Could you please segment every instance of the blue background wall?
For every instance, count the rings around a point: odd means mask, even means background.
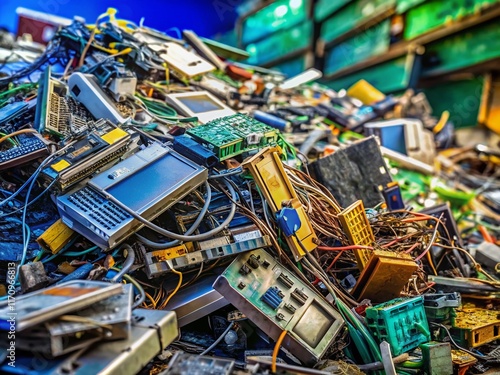
[[[71,18],[76,15],[84,17],[88,23],[93,23],[98,15],[106,11],[107,7],[115,7],[119,12],[117,17],[130,20],[138,24],[141,17],[145,17],[144,25],[163,31],[176,27],[180,29],[191,29],[201,36],[209,37],[217,33],[227,31],[233,28],[237,16],[236,8],[243,0],[123,0],[119,1],[115,0],[0,0],[0,26],[4,26],[15,33],[17,29],[17,16],[15,12],[17,7],[23,7],[64,17]]]

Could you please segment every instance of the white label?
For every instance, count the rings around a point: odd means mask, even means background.
[[[235,234],[233,235],[235,242],[240,242],[252,239],[256,239],[262,237],[260,230],[256,230],[252,231]]]
[[[229,242],[228,238],[224,237],[218,237],[220,238],[216,238],[209,240],[207,240],[202,242],[198,242],[199,248],[200,246],[200,250],[206,250],[211,249],[225,245],[229,244]]]

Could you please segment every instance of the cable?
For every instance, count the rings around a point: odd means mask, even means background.
[[[17,267],[17,271],[15,277],[15,282],[17,282],[20,273],[20,269],[24,264],[26,260],[29,243],[30,235],[31,237],[31,232],[29,228],[26,223],[27,208],[28,206],[30,194],[33,187],[37,179],[38,173],[32,180],[26,194],[25,202],[22,215],[23,245],[23,250],[21,260]]]
[[[183,275],[181,272],[174,269],[172,264],[170,263],[172,262],[166,262],[168,263],[170,267],[172,272],[178,275],[179,277],[178,283],[176,287],[168,297],[165,301],[165,302],[160,305],[160,309],[164,309],[173,296],[177,293],[180,288],[182,284],[183,279]]]
[[[12,195],[0,202],[0,207],[4,205],[13,199],[29,184],[32,179],[36,178],[45,165],[49,163],[53,159],[57,157],[62,153],[68,148],[78,141],[74,139],[65,146],[42,161],[38,167],[35,171],[24,183],[19,189],[15,191]]]
[[[50,189],[57,181],[58,180],[53,180],[45,189],[44,191],[43,191],[36,197],[28,203],[28,206],[32,205],[34,203],[39,199],[46,193],[47,193]],[[0,218],[12,215],[24,209],[24,206],[13,211],[0,215]]]
[[[445,330],[453,345],[459,349],[477,358],[485,360],[494,359],[495,357],[486,356],[477,354],[464,348],[460,346],[456,343],[447,327],[441,324],[433,322],[430,322],[431,325],[437,326]]]
[[[128,252],[127,257],[124,263],[123,264],[122,269],[109,281],[114,282],[118,282],[118,281],[123,275],[127,273],[129,269],[133,266],[135,259],[135,252],[131,246],[127,244],[124,244],[123,247],[127,249]]]
[[[201,353],[200,352],[200,357],[201,355],[205,355],[208,353],[218,345],[227,334],[233,327],[235,323],[236,322],[232,321],[223,333],[215,340],[213,344],[212,344]]]
[[[431,249],[431,248],[434,243],[435,240],[438,233],[438,229],[440,222],[441,224],[441,219],[443,215],[442,213],[439,218],[436,222],[436,223],[432,237],[428,245],[424,251],[418,256],[413,260],[418,261]]]
[[[17,268],[16,274],[15,278],[14,283],[16,283],[19,275],[19,272],[20,268],[24,263],[26,259],[28,246],[23,243],[23,251],[21,261]],[[10,219],[21,224],[22,225],[23,235],[23,239],[24,241],[25,232],[28,237],[28,239],[31,235],[31,232],[30,227],[24,222],[26,221],[21,221],[15,218]]]
[[[99,189],[105,198],[114,203],[133,217],[138,220],[146,226],[156,232],[161,234],[166,237],[172,238],[181,241],[200,241],[211,237],[220,232],[226,227],[227,227],[234,217],[236,210],[236,204],[232,201],[230,212],[222,224],[215,228],[207,232],[197,235],[182,235],[172,232],[160,227],[145,219],[127,206],[112,196],[103,189]],[[226,181],[224,181],[232,197],[233,201],[237,201],[237,196],[233,187]]]
[[[375,362],[371,363],[365,364],[360,364],[356,366],[362,371],[369,371],[382,370],[384,369],[383,364],[382,362]],[[400,355],[392,358],[394,364],[399,364],[407,362],[409,357],[408,353],[404,353]]]
[[[243,170],[241,167],[237,167],[237,168],[232,169],[222,172],[221,172],[218,174],[208,176],[208,179],[214,179],[228,176],[233,175],[241,174]]]
[[[288,331],[284,330],[283,330],[277,340],[274,347],[272,355],[272,360],[271,369],[272,373],[276,373],[276,367],[278,353],[284,339]]]
[[[21,129],[23,130],[16,131],[6,135],[0,138],[0,143],[1,143],[10,138],[21,134],[32,133],[36,133],[38,132],[34,129]]]
[[[207,182],[205,182],[206,192],[206,197],[204,205],[194,223],[189,227],[185,233],[185,235],[190,235],[198,228],[202,221],[208,211],[209,206],[211,202],[211,192],[212,192],[210,184]],[[157,249],[163,249],[174,246],[182,241],[176,240],[172,241],[163,243],[157,242],[152,241],[136,233],[136,237],[140,240],[139,241],[152,248]]]
[[[129,275],[124,273],[123,278],[124,280],[134,285],[134,286],[138,291],[140,295],[140,298],[134,302],[133,306],[132,304],[132,309],[134,309],[141,305],[145,301],[146,297],[146,294],[142,286],[133,278]],[[119,272],[121,270],[115,267],[111,267],[108,269]]]
[[[373,250],[374,248],[373,246],[355,245],[347,245],[349,246],[334,247],[322,246],[318,246],[317,248],[318,250],[329,251],[340,251],[353,250],[366,249]]]

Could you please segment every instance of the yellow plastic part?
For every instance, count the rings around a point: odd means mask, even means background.
[[[338,216],[344,230],[348,237],[350,244],[353,245],[372,246],[375,240],[372,230],[365,212],[364,206],[362,201],[358,200],[342,211]],[[358,267],[362,270],[369,261],[372,251],[370,250],[361,249],[359,250],[354,250],[354,253],[358,262]]]
[[[362,79],[351,86],[347,91],[347,95],[354,98],[360,100],[363,104],[368,105],[378,102],[385,99],[385,95],[369,83],[366,80]]]
[[[463,339],[467,340],[468,346],[474,348],[496,340],[500,338],[500,320],[498,317],[498,311],[476,308],[464,308],[456,311],[456,316],[452,320],[452,327],[458,329],[462,330]]]
[[[69,167],[71,164],[67,161],[63,159],[58,162],[51,165],[51,168],[55,170],[57,172],[59,172]]]
[[[382,302],[399,297],[403,288],[408,282],[414,271],[418,270],[418,266],[409,254],[378,250],[374,250],[370,259],[364,268],[352,292],[353,296],[360,301],[364,299],[369,299],[375,303]]]
[[[102,139],[110,145],[127,136],[129,136],[127,132],[119,128],[116,128],[100,137]]]
[[[155,262],[159,262],[168,260],[176,258],[185,255],[189,252],[188,248],[185,243],[180,245],[169,248],[160,250],[156,250],[151,253],[152,256]]]
[[[37,239],[38,244],[44,249],[54,254],[58,253],[76,234],[76,233],[59,219],[53,224],[40,236]]]
[[[457,350],[453,349],[451,351],[452,360],[453,364],[459,367],[460,368],[464,367],[468,367],[476,363],[477,359],[470,354],[461,350]]]
[[[280,154],[280,149],[276,147],[268,147],[243,162],[242,166],[250,171],[257,185],[263,194],[273,213],[280,211],[284,203],[288,203],[297,211],[301,224],[294,236],[286,237],[286,241],[297,261],[309,252],[317,248],[316,241],[317,238],[307,215],[285,171],[279,156]]]

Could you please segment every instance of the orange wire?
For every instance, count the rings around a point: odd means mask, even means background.
[[[494,239],[484,226],[480,225],[479,224],[478,228],[485,242],[494,243],[495,243],[495,241]]]
[[[373,247],[371,246],[357,245],[351,245],[347,246],[338,247],[318,246],[317,248],[318,250],[331,251],[337,251],[354,250],[365,249],[369,249],[373,250]]]
[[[278,353],[284,339],[287,333],[287,331],[285,330],[283,330],[280,335],[277,341],[273,350],[272,359],[271,369],[272,373],[276,373],[277,366],[276,365]]]
[[[6,135],[1,138],[0,139],[0,143],[1,143],[10,138],[21,134],[30,133],[37,133],[37,131],[33,129],[21,129],[23,130],[16,131]]]

